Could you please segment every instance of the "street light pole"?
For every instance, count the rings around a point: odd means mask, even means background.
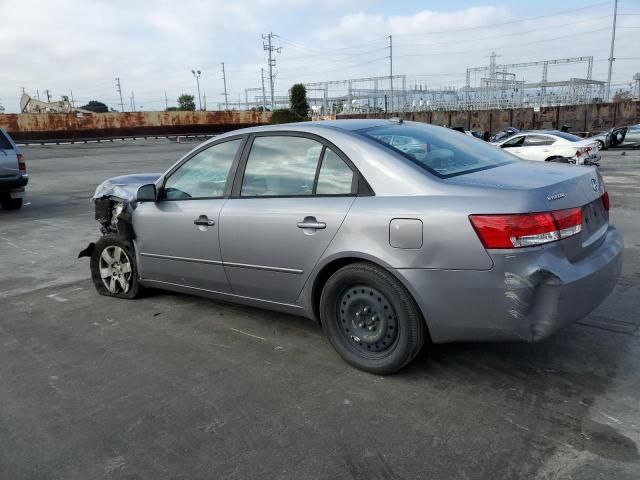
[[[199,103],[199,109],[202,110],[202,105],[200,92],[199,79],[201,75],[201,71],[199,70],[192,70],[192,73],[196,80],[197,84],[198,95]]]

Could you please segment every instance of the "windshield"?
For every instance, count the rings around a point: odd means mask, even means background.
[[[448,129],[412,123],[406,123],[370,128],[358,131],[358,133],[373,139],[406,157],[437,176],[445,178],[504,165],[516,161],[512,156],[491,145],[455,131]]]

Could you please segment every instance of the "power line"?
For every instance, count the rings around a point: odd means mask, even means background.
[[[516,20],[480,26],[446,30],[433,31],[420,33],[396,34],[396,36],[422,36],[445,33],[449,33],[473,30],[496,27],[538,19],[557,16],[564,13],[572,13],[583,10],[594,8],[600,6],[609,5],[610,2],[594,4],[578,8],[557,11],[551,14],[542,15],[540,16],[526,17]]]
[[[491,47],[485,47],[481,49],[468,50],[431,53],[419,54],[413,54],[397,55],[397,57],[413,57],[434,56],[445,55],[464,54],[478,52],[484,52],[488,50],[497,50],[513,48],[551,41],[568,38],[571,38],[582,35],[591,35],[594,33],[604,31],[608,31],[611,29],[607,28],[597,29],[579,33],[573,33],[573,34],[524,43],[516,44],[503,45]]]

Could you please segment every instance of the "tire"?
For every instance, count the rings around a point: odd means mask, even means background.
[[[1,207],[5,210],[16,210],[20,209],[23,205],[23,198],[18,198],[12,199],[9,194],[2,194],[0,197],[0,203]]]
[[[128,299],[133,299],[142,295],[144,288],[139,284],[135,253],[131,242],[120,238],[117,234],[109,234],[100,238],[96,243],[91,255],[90,263],[92,280],[97,291],[102,295]]]
[[[320,314],[323,328],[328,339],[340,356],[348,363],[357,368],[371,373],[383,375],[394,373],[410,363],[421,350],[427,335],[426,325],[418,307],[412,297],[398,280],[386,270],[366,262],[359,262],[345,266],[331,276],[322,290],[320,301]]]
[[[607,150],[607,149],[604,142],[599,140],[596,140],[596,141],[599,145],[599,149],[602,150]]]

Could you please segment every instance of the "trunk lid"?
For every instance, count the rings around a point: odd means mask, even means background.
[[[511,164],[451,178],[447,181],[455,184],[509,190],[528,190],[545,202],[548,211],[552,211],[580,207],[582,211],[582,232],[578,234],[560,241],[569,260],[576,261],[598,246],[606,231],[609,221],[609,215],[601,199],[605,189],[601,175],[595,167],[579,166],[541,162],[520,161]],[[529,212],[505,212],[494,213],[531,213]]]

